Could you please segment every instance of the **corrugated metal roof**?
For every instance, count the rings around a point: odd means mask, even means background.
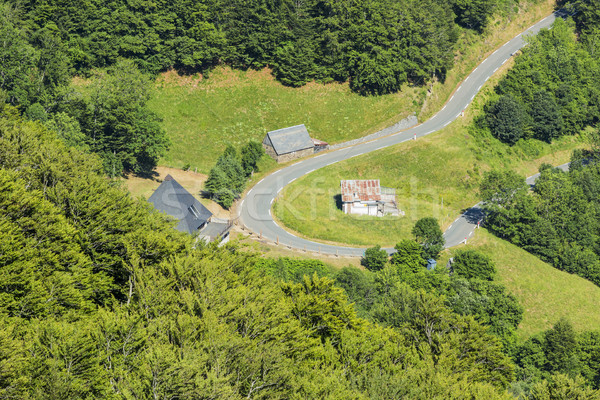
[[[168,174],[161,184],[148,200],[159,211],[163,212],[179,221],[176,229],[190,234],[194,234],[198,228],[205,224],[213,214],[174,179]]]
[[[304,124],[268,132],[263,143],[268,144],[268,139],[278,156],[280,155],[315,147]]]
[[[381,201],[381,192],[380,181],[378,180],[341,180],[341,186],[342,202],[367,201]]]

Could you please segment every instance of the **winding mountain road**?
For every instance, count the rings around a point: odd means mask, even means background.
[[[461,83],[445,106],[432,118],[410,129],[364,143],[308,158],[274,172],[263,179],[247,192],[239,207],[240,221],[245,228],[264,238],[292,248],[325,254],[335,254],[341,256],[363,256],[365,249],[324,244],[298,237],[285,230],[274,221],[271,211],[273,202],[283,188],[300,177],[332,164],[404,142],[428,135],[445,127],[460,116],[461,112],[467,108],[486,81],[526,43],[522,36],[528,34],[534,35],[541,29],[550,27],[556,18],[565,17],[565,12],[557,11],[537,23],[508,42],[489,56]],[[474,206],[457,219],[444,235],[447,242],[447,248],[458,244],[471,234],[482,214],[478,206]],[[385,249],[390,252],[394,249]]]

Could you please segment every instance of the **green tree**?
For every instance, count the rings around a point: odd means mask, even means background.
[[[160,157],[166,152],[169,142],[164,131],[160,125],[160,118],[148,109],[147,105],[150,95],[150,82],[148,77],[139,72],[135,64],[129,61],[121,61],[108,71],[97,76],[92,86],[87,113],[81,126],[88,138],[90,149],[105,158],[106,173],[114,176],[122,174],[122,169],[140,174],[150,174],[155,167]]]
[[[386,250],[381,249],[380,245],[376,245],[376,246],[366,249],[363,257],[361,260],[361,264],[367,269],[372,271],[376,271],[382,269],[388,261],[389,257]]]
[[[425,264],[425,260],[423,257],[423,249],[418,243],[412,240],[405,239],[395,245],[395,251],[391,257],[391,264],[398,266],[402,266],[413,272],[422,271]]]
[[[575,332],[570,322],[562,317],[552,328],[545,333],[545,341],[546,345],[545,349],[546,355],[546,370],[553,372],[559,372],[569,374],[575,374],[579,372],[578,346]]]
[[[443,237],[443,233],[440,228],[437,219],[429,217],[419,219],[411,231],[417,242],[421,245],[424,259],[437,259],[444,246],[445,242]]]
[[[568,399],[579,400],[595,400],[600,399],[600,392],[589,387],[581,377],[577,376],[574,378],[564,374],[553,374],[548,380],[544,380],[533,385],[529,398],[533,400],[564,400]]]
[[[244,189],[246,182],[246,176],[239,159],[233,155],[237,155],[236,149],[231,146],[226,149],[224,154],[218,159],[216,164],[211,170],[208,178],[205,184],[205,188],[212,199],[216,201],[224,207],[229,208]]]
[[[496,267],[490,257],[476,250],[458,250],[455,254],[453,258],[452,268],[455,273],[468,279],[478,279],[492,281],[496,272]]]
[[[534,95],[531,113],[533,129],[536,138],[550,143],[554,139],[561,135],[564,125],[562,115],[558,106],[552,95],[542,90]]]
[[[523,106],[515,98],[510,95],[506,95],[499,98],[495,103],[491,105],[489,109],[486,113],[486,119],[487,123],[490,128],[493,135],[500,140],[511,145],[515,144],[518,140],[527,136],[529,122],[529,118]]]
[[[18,8],[8,3],[0,3],[0,66],[0,89],[5,93],[8,104],[27,107],[36,100],[35,93],[39,91],[38,84],[40,77],[36,65],[39,54],[27,41],[28,34],[20,17],[20,12]]]
[[[56,133],[59,138],[67,145],[84,151],[89,149],[85,135],[82,131],[79,123],[76,118],[70,116],[66,113],[62,112],[58,112],[51,115],[51,117],[44,124],[48,129]]]
[[[456,0],[452,2],[453,9],[457,17],[457,22],[463,26],[482,32],[488,23],[488,19],[494,11],[495,7],[495,2],[492,0]]]
[[[520,199],[522,195],[526,194],[529,188],[522,176],[510,170],[504,171],[493,170],[484,174],[484,178],[480,186],[480,192],[482,199],[487,205],[505,208],[510,206]]]
[[[242,167],[247,175],[245,176],[249,176],[254,172],[258,171],[258,163],[262,157],[265,153],[261,143],[251,140],[241,149],[241,161]]]

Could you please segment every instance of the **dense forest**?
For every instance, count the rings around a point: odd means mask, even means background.
[[[600,66],[597,47],[600,39],[600,29],[586,28],[583,24],[583,15],[576,14],[580,28],[587,31],[577,33],[574,22],[557,20],[551,29],[544,30],[534,37],[528,39],[529,44],[515,60],[515,65],[495,88],[496,94],[488,103],[479,124],[489,128],[495,137],[511,145],[520,140],[534,139],[549,142],[561,136],[578,134],[585,126],[593,126],[600,121]]]
[[[407,81],[420,83],[436,75],[442,77],[453,61],[453,46],[457,38],[459,25],[469,29],[482,30],[500,0],[455,0],[451,2],[435,0],[416,1],[372,0],[351,2],[335,0],[278,1],[266,0],[224,0],[135,2],[119,0],[103,1],[92,0],[83,2],[61,1],[22,1],[14,2],[21,11],[24,28],[32,32],[41,32],[61,46],[73,69],[80,71],[113,65],[120,58],[134,59],[142,70],[153,73],[171,68],[187,71],[206,71],[213,65],[224,63],[241,68],[260,68],[271,65],[277,78],[287,85],[298,86],[314,79],[319,81],[350,80],[355,90],[367,93],[384,93],[396,91]]]

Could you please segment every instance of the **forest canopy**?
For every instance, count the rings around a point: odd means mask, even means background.
[[[79,73],[112,65],[120,58],[133,59],[142,71],[154,73],[171,68],[191,72],[206,72],[214,65],[225,63],[237,68],[261,68],[270,66],[278,80],[287,85],[300,86],[311,80],[326,82],[350,80],[354,90],[363,93],[394,93],[406,82],[421,84],[434,76],[443,77],[452,64],[459,26],[480,31],[484,29],[497,4],[505,0],[454,0],[450,2],[437,0],[362,0],[358,1],[324,0],[293,1],[289,0],[225,0],[133,2],[121,0],[79,2],[55,0],[45,2],[9,0],[16,5],[8,16],[12,23],[20,23],[28,31],[47,38],[32,44],[37,48],[52,40],[54,48],[60,48],[71,67]]]

